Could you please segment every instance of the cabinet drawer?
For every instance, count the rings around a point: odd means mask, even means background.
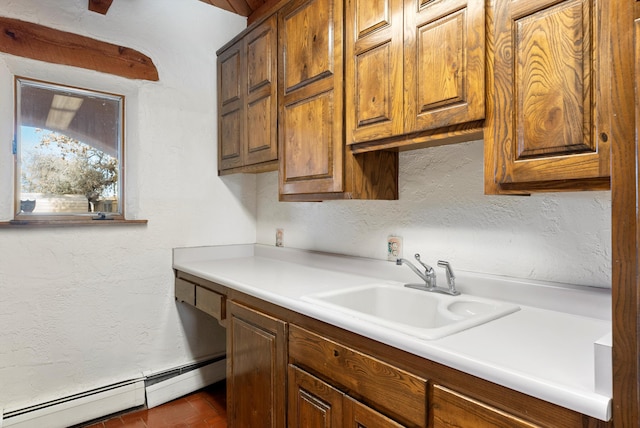
[[[432,422],[430,426],[434,428],[463,427],[488,428],[533,428],[538,426],[525,421],[515,416],[438,385],[434,385],[431,404],[432,410],[431,414]]]
[[[195,306],[199,309],[215,318],[219,321],[223,321],[226,317],[225,304],[225,296],[221,294],[212,291],[200,286],[195,286]]]
[[[175,296],[176,300],[181,301],[187,303],[191,305],[195,305],[195,289],[196,285],[180,278],[175,278]]]
[[[292,324],[289,331],[289,356],[297,364],[306,368],[320,377],[328,380],[337,387],[390,417],[407,425],[421,427],[426,425],[427,390],[427,380],[421,378],[361,352],[318,335]]]

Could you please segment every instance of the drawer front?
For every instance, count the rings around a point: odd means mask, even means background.
[[[195,286],[195,307],[212,316],[219,321],[223,321],[226,317],[225,304],[225,296],[207,289],[200,286]]]
[[[463,427],[488,428],[533,428],[538,426],[525,421],[515,416],[470,398],[444,387],[434,384],[431,405],[432,409],[431,416],[434,422],[430,425],[434,428]]]
[[[390,417],[407,425],[422,427],[426,425],[427,400],[427,380],[421,378],[363,353],[328,339],[292,324],[289,330],[289,355],[292,360],[331,382],[348,394],[357,398]]]
[[[175,278],[175,296],[176,300],[181,301],[187,303],[191,305],[195,305],[195,289],[196,285],[180,278]]]

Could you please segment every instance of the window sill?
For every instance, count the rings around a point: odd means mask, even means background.
[[[113,219],[111,220],[15,220],[0,222],[0,228],[40,228],[63,227],[75,227],[79,226],[104,227],[130,225],[146,225],[149,220],[135,220]]]

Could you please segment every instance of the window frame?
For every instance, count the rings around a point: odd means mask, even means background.
[[[13,210],[13,219],[7,223],[14,225],[54,226],[75,225],[86,225],[132,223],[146,223],[146,220],[125,220],[125,196],[126,192],[125,179],[125,113],[126,99],[125,95],[41,80],[17,75],[14,78],[14,135],[12,145],[12,149],[14,165],[13,184],[14,203]],[[54,213],[25,214],[21,212],[20,204],[21,186],[21,165],[19,165],[20,142],[18,139],[20,123],[20,86],[22,82],[34,85],[70,93],[101,96],[118,101],[118,113],[117,142],[119,154],[118,159],[118,184],[117,189],[119,212],[115,213],[106,213],[102,216],[100,212]]]

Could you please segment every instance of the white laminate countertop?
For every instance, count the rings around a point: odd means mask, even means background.
[[[423,340],[306,302],[300,297],[314,293],[380,282],[399,285],[416,279],[409,269],[390,262],[283,248],[248,244],[174,249],[173,268],[195,275],[414,354],[524,393],[605,421],[611,418],[611,394],[596,392],[595,374],[594,343],[611,332],[610,290],[548,283],[461,272],[456,272],[458,289],[464,293],[518,303],[521,310],[501,318],[436,340]]]

